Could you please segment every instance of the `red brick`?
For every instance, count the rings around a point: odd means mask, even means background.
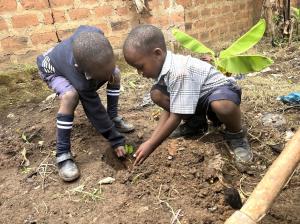
[[[177,4],[181,5],[185,7],[187,7],[191,6],[192,2],[191,0],[176,0]]]
[[[97,3],[97,0],[81,0],[82,3]]]
[[[57,37],[55,32],[47,32],[45,33],[34,34],[30,36],[31,40],[34,45],[39,44],[48,44],[50,43],[57,42]]]
[[[96,15],[101,17],[102,16],[108,16],[112,15],[113,11],[113,8],[110,6],[100,6],[102,7],[98,7],[94,9]]]
[[[0,12],[8,11],[12,11],[17,9],[17,5],[16,0],[0,0]]]
[[[60,30],[58,31],[58,35],[61,40],[63,40],[69,37],[74,33],[75,29],[67,29],[65,30]]]
[[[153,9],[152,10],[156,8],[159,8],[160,4],[160,0],[150,0],[152,1],[148,1],[148,2],[149,9]]]
[[[41,9],[48,8],[49,6],[49,4],[47,0],[21,0],[20,2],[24,9]]]
[[[74,9],[69,11],[69,15],[72,20],[77,20],[81,19],[86,18],[90,15],[90,13],[88,9]]]
[[[51,6],[66,6],[73,5],[73,0],[49,0],[51,4]]]
[[[44,16],[44,24],[48,25],[49,24],[53,24],[53,19],[51,13],[52,12],[47,12],[43,14]]]
[[[129,11],[129,7],[127,6],[125,7],[118,7],[116,13],[117,11],[117,14],[121,16],[128,15]]]
[[[170,22],[177,23],[184,23],[184,14],[179,12],[175,12],[171,14],[170,17]]]
[[[0,30],[4,30],[7,29],[7,25],[5,20],[4,19],[0,17]]]
[[[129,25],[127,21],[116,21],[114,22],[110,22],[111,27],[113,32],[115,31],[126,30],[129,28]]]
[[[165,9],[170,7],[170,0],[164,0],[163,3]]]
[[[195,6],[199,6],[200,4],[204,4],[206,0],[195,0],[193,1]]]
[[[202,11],[201,9],[201,16],[206,17],[210,16],[211,14],[211,13],[210,9],[206,8],[205,7]]]
[[[12,19],[12,23],[14,28],[21,28],[31,26],[35,26],[39,24],[38,20],[36,15],[30,14],[26,14],[28,15],[21,15],[13,16]]]
[[[65,12],[65,11],[58,10],[54,10],[53,13],[54,18],[55,22],[62,22],[66,21]]]
[[[94,25],[103,31],[105,35],[109,34],[110,32],[109,26],[107,24],[104,23],[100,24]]]
[[[4,51],[13,51],[22,49],[27,47],[28,39],[27,37],[19,37],[11,36],[6,38],[1,41],[2,49],[3,47]]]
[[[205,30],[205,21],[203,20],[198,20],[194,23],[193,24],[192,28],[197,30],[199,33],[199,31],[202,32],[200,31]]]

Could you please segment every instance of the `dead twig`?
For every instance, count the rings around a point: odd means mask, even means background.
[[[171,224],[175,224],[173,223],[180,224],[181,224],[180,219],[179,221],[179,216],[181,216],[180,214],[181,210],[182,209],[180,209],[175,212],[174,210],[167,201],[162,200],[160,194],[161,196],[161,191],[162,185],[161,183],[159,190],[158,196],[157,197],[160,205],[161,204],[165,204],[168,208],[170,211],[172,215],[172,217],[170,223]]]

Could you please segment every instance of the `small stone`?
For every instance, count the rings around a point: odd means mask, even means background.
[[[217,210],[217,206],[213,206],[213,207],[208,208],[208,211],[212,212],[212,213],[216,211]]]
[[[143,213],[149,210],[149,207],[147,206],[142,206],[144,207],[140,207],[137,211],[137,213],[141,214],[142,213]]]
[[[137,135],[139,139],[142,139],[144,134],[143,132],[139,132]]]
[[[115,179],[111,177],[107,177],[103,179],[98,182],[100,184],[112,184],[115,180]]]
[[[174,157],[170,155],[166,158],[169,160],[172,160],[173,158]]]
[[[16,116],[12,113],[11,113],[7,115],[7,118],[12,119],[16,118],[14,117]]]

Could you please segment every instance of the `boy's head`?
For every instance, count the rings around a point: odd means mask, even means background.
[[[123,51],[126,62],[137,69],[140,74],[141,72],[143,76],[149,78],[157,78],[161,70],[165,59],[166,53],[166,46],[164,37],[162,31],[158,28],[152,25],[139,25],[132,30],[127,37],[124,43],[123,47]]]
[[[76,62],[81,70],[83,70],[89,76],[93,79],[100,80],[104,81],[109,80],[110,76],[112,75],[115,68],[115,61],[112,47],[106,37],[102,34],[94,32],[82,32],[74,40],[72,45],[74,57]]]

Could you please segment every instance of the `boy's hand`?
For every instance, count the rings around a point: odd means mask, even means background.
[[[118,158],[126,157],[125,156],[126,154],[124,146],[118,146],[115,150],[115,152]]]
[[[153,152],[155,148],[153,148],[152,144],[148,143],[150,142],[147,142],[147,141],[140,145],[140,146],[133,156],[136,158],[133,165],[136,166],[134,165],[139,165],[143,163],[146,158]]]

